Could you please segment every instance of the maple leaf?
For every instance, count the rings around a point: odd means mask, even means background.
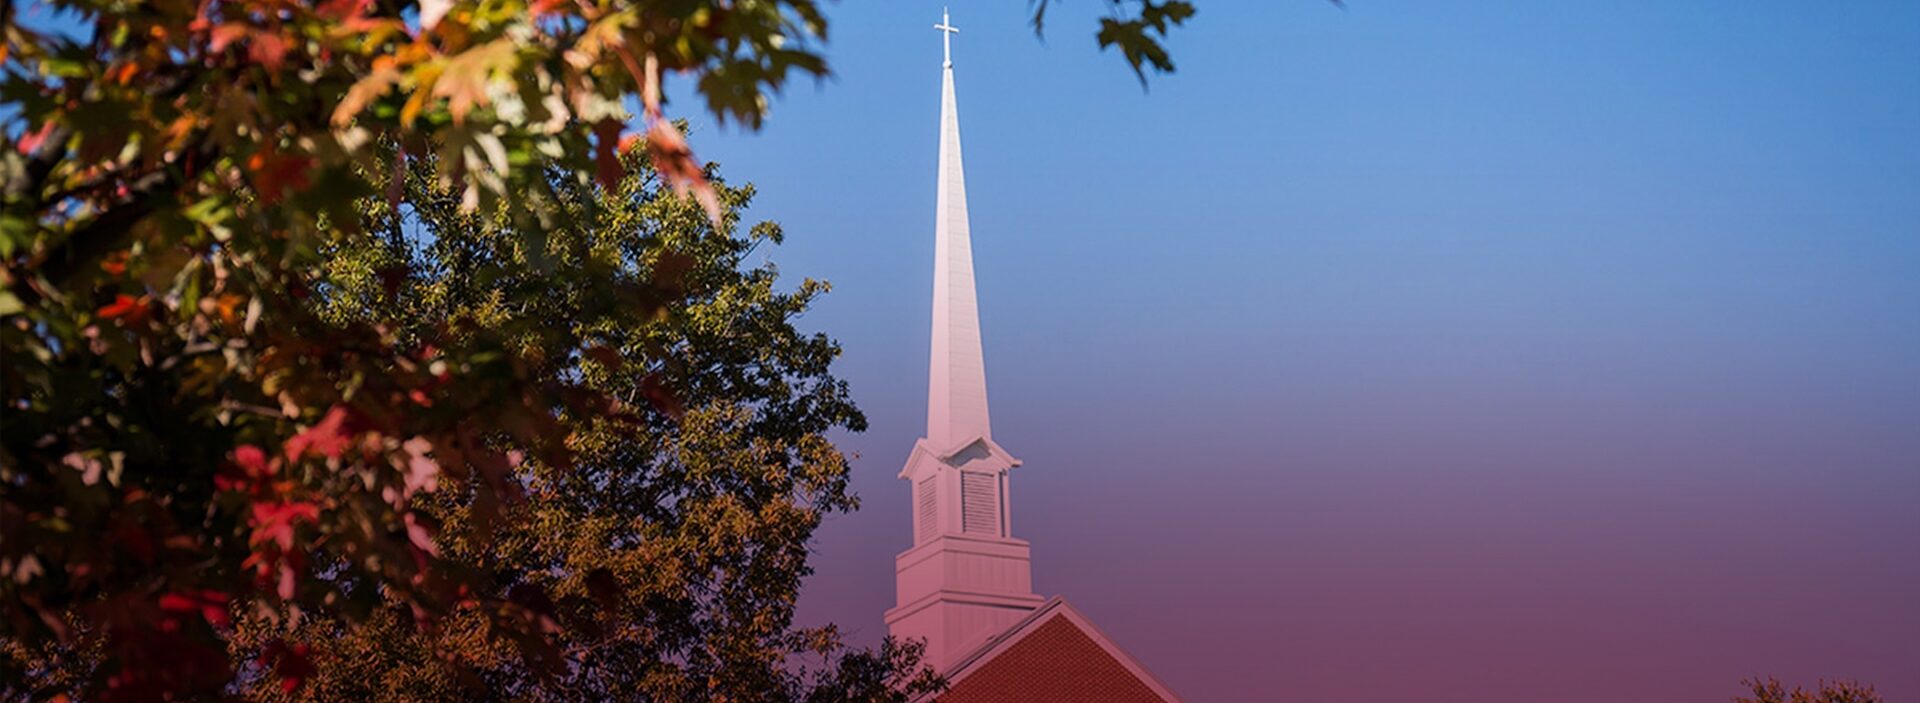
[[[286,54],[289,48],[287,39],[281,35],[273,32],[256,30],[250,33],[248,44],[249,59],[266,67],[269,71],[277,73],[283,68]]]
[[[230,623],[230,616],[227,608],[228,598],[227,594],[212,590],[200,590],[196,591],[168,593],[161,596],[158,603],[162,611],[182,613],[197,613],[209,624],[218,628],[226,628]]]
[[[302,501],[285,502],[257,502],[252,505],[252,522],[256,526],[251,540],[255,545],[271,543],[284,551],[292,550],[294,531],[299,523],[314,522],[320,518],[320,508],[313,503]]]
[[[641,394],[646,398],[655,409],[669,417],[677,419],[684,415],[684,407],[674,393],[666,387],[658,374],[649,374],[642,379],[640,389]]]
[[[214,478],[216,488],[223,491],[238,491],[268,493],[264,489],[267,479],[277,472],[278,464],[269,462],[264,451],[254,445],[243,445],[235,449],[232,463],[220,471]]]
[[[602,120],[594,125],[596,177],[602,187],[610,191],[615,190],[624,175],[624,169],[619,158],[617,148],[621,141],[622,126],[620,121],[611,118]]]
[[[234,452],[234,462],[244,470],[249,477],[264,477],[274,473],[274,467],[269,464],[265,452],[255,445],[248,444],[236,448]]]
[[[721,227],[722,214],[717,192],[705,176],[704,170],[696,159],[680,131],[664,119],[654,119],[647,133],[646,144],[655,169],[665,177],[677,196],[685,197],[690,193],[703,208],[716,229]]]
[[[489,90],[494,77],[510,75],[518,64],[518,49],[511,37],[491,41],[460,53],[449,59],[433,84],[429,94],[434,97],[445,97],[448,101],[448,111],[456,125],[464,124],[466,116],[475,107],[489,104]]]
[[[210,33],[209,50],[214,53],[222,53],[235,41],[245,38],[249,31],[248,27],[242,24],[234,23],[226,23],[213,28]]]
[[[289,190],[304,189],[309,184],[308,169],[313,160],[303,155],[289,155],[278,153],[269,145],[253,153],[246,161],[247,171],[251,174],[254,188],[263,203],[271,205],[280,201]]]
[[[329,459],[339,458],[351,445],[354,426],[358,424],[349,409],[341,405],[334,405],[319,423],[288,440],[285,445],[286,456],[291,461],[297,461],[311,450]]]
[[[346,127],[371,102],[389,92],[402,78],[395,59],[390,56],[380,56],[375,59],[370,73],[353,84],[337,105],[331,116],[331,123],[338,127]]]
[[[136,298],[126,294],[118,294],[113,303],[98,309],[97,314],[102,319],[114,320],[122,326],[131,327],[139,325],[148,319],[151,312],[147,296]]]

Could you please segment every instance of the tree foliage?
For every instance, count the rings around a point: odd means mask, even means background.
[[[1750,679],[1742,682],[1751,692],[1751,696],[1736,696],[1732,703],[1881,703],[1882,699],[1871,686],[1851,681],[1820,682],[1817,689],[1811,691],[1797,687],[1790,689],[1776,679],[1769,677],[1764,679]]]
[[[763,221],[738,236],[715,236],[699,209],[671,196],[653,169],[631,156],[618,189],[566,184],[556,189],[578,226],[548,231],[545,244],[554,272],[531,267],[518,234],[461,212],[459,193],[439,187],[429,165],[416,165],[404,186],[417,216],[409,219],[372,200],[365,229],[379,234],[329,251],[319,315],[337,325],[394,323],[391,333],[405,345],[462,334],[495,335],[529,364],[528,377],[602,395],[616,405],[556,416],[570,451],[567,466],[531,460],[512,475],[523,497],[498,521],[489,521],[457,490],[419,495],[420,522],[436,526],[439,557],[473,571],[491,599],[526,606],[521,614],[460,607],[430,630],[418,629],[403,602],[355,587],[364,601],[292,624],[273,617],[242,619],[233,658],[259,661],[276,642],[313,643],[315,673],[291,698],[311,700],[466,700],[512,690],[520,699],[801,700],[867,669],[880,675],[840,689],[844,700],[883,700],[895,690],[924,690],[931,680],[911,681],[917,660],[842,650],[832,629],[794,630],[792,618],[811,534],[825,513],[853,509],[845,459],[823,436],[832,429],[864,429],[864,420],[829,367],[839,350],[826,336],[800,334],[793,322],[826,287],[810,279],[783,293],[771,265],[745,266],[749,254],[782,238],[778,225]],[[726,232],[733,232],[753,190],[716,184]],[[272,699],[279,681],[260,676],[253,692]],[[532,628],[497,622],[500,617],[532,617]]]
[[[721,226],[679,197],[634,149],[614,190],[556,175],[555,192],[572,225],[543,231],[539,265],[521,233],[493,213],[465,213],[460,192],[439,182],[429,156],[404,171],[402,206],[363,198],[358,236],[328,242],[282,315],[298,314],[300,338],[269,336],[244,302],[225,320],[217,272],[193,322],[169,326],[151,311],[138,327],[95,328],[92,338],[131,348],[130,373],[114,366],[114,347],[42,350],[41,365],[9,366],[10,403],[7,450],[25,460],[8,475],[8,558],[13,580],[6,680],[22,682],[11,693],[138,699],[150,693],[205,694],[235,686],[260,699],[575,699],[637,694],[646,699],[806,700],[830,689],[860,700],[884,700],[935,685],[910,648],[846,652],[831,629],[795,630],[791,611],[806,568],[807,541],[824,514],[853,509],[845,460],[823,434],[865,424],[829,367],[839,348],[825,336],[800,334],[793,322],[826,287],[811,280],[783,293],[770,266],[745,267],[746,256],[782,236],[772,222],[743,229],[737,215],[753,192],[714,181]],[[20,433],[63,423],[100,434],[33,442]],[[53,473],[33,472],[37,452],[65,452]],[[215,270],[245,269],[215,247]],[[303,407],[327,408],[302,428]],[[104,398],[75,395],[84,379]],[[255,439],[290,434],[273,447]]]
[[[512,692],[605,690],[630,683],[660,693],[834,690],[887,678],[912,648],[845,654],[823,633],[790,628],[790,597],[805,569],[804,542],[821,513],[851,508],[841,459],[821,433],[861,421],[825,368],[832,343],[792,332],[790,322],[822,288],[775,293],[770,269],[739,269],[744,254],[778,232],[764,225],[738,236],[735,211],[749,193],[715,184],[664,111],[661,80],[681,75],[713,116],[757,128],[773,94],[795,77],[824,77],[827,21],[817,1],[613,0],[57,0],[0,7],[0,599],[0,686],[9,697],[82,693],[87,700],[181,699],[237,690],[305,697],[394,674],[434,692],[477,681]],[[1155,39],[1192,12],[1183,2],[1114,2],[1102,45],[1119,45],[1133,67],[1171,68]],[[797,651],[822,657],[812,673],[779,663]],[[395,674],[398,662],[443,662]]]

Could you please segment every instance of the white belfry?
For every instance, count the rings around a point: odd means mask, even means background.
[[[891,636],[927,641],[926,662],[942,670],[1045,602],[1031,591],[1029,543],[1011,536],[1007,472],[1020,463],[991,439],[983,357],[949,39],[958,31],[944,16],[939,29],[945,43],[936,204],[934,279],[927,435],[917,443],[899,477],[910,481],[914,522],[914,546],[896,557],[896,606],[885,614]]]

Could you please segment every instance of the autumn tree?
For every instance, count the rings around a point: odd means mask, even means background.
[[[1807,690],[1796,686],[1790,689],[1776,679],[1770,677],[1750,679],[1741,683],[1751,691],[1751,696],[1735,696],[1732,703],[1881,703],[1882,699],[1871,686],[1851,681],[1821,681],[1815,690]]]
[[[825,76],[826,16],[814,0],[493,0],[57,0],[0,9],[0,595],[0,684],[11,698],[79,691],[89,700],[193,699],[239,688],[300,694],[306,680],[330,681],[323,650],[366,645],[360,627],[420,633],[371,643],[475,656],[435,670],[558,686],[601,646],[659,653],[649,678],[671,692],[705,674],[760,691],[790,683],[768,657],[824,645],[788,628],[779,603],[805,566],[798,545],[819,513],[850,508],[824,428],[858,424],[841,391],[818,370],[830,345],[779,330],[817,289],[751,299],[765,273],[726,273],[752,236],[735,234],[732,209],[745,195],[714,185],[661,104],[661,81],[680,76],[719,119],[757,127],[773,93],[794,77]],[[1171,69],[1157,39],[1192,12],[1179,0],[1113,0],[1099,36],[1140,71]],[[588,607],[610,610],[630,631],[579,631]],[[624,201],[659,202],[662,190],[690,198],[675,210],[622,210]],[[586,237],[623,211],[625,240]],[[554,522],[613,513],[615,503],[640,523]],[[651,326],[607,312],[614,308],[660,316]],[[484,634],[486,646],[454,647],[462,634]],[[748,595],[722,589],[743,572]]]
[[[783,238],[773,222],[746,227],[738,218],[753,192],[714,181],[723,216],[717,232],[698,207],[676,197],[643,158],[630,154],[613,190],[561,174],[553,188],[572,225],[547,230],[538,256],[524,246],[524,234],[460,210],[461,194],[439,184],[429,163],[414,164],[406,176],[406,213],[369,198],[361,237],[326,252],[323,288],[312,297],[318,316],[336,326],[381,325],[402,346],[474,334],[499,339],[533,383],[561,385],[605,399],[605,407],[562,408],[550,429],[567,437],[567,464],[528,459],[509,473],[519,498],[497,520],[476,509],[477,492],[446,489],[416,493],[412,504],[440,559],[475,573],[485,599],[522,604],[540,638],[496,621],[504,614],[481,607],[458,608],[427,629],[418,628],[406,605],[363,580],[340,589],[354,596],[340,607],[299,619],[242,616],[233,644],[236,661],[271,660],[276,641],[307,645],[314,673],[290,698],[313,700],[453,700],[513,690],[524,700],[805,700],[817,690],[835,689],[838,700],[885,700],[889,692],[927,689],[932,677],[890,643],[878,653],[843,650],[831,629],[796,630],[791,623],[812,533],[825,514],[853,509],[845,458],[824,436],[829,430],[863,430],[865,421],[829,368],[839,348],[823,334],[801,334],[793,324],[826,285],[809,279],[782,291],[772,265],[747,266],[748,255]],[[258,698],[279,698],[281,681],[262,676],[251,682]],[[870,669],[881,675],[836,690],[844,680]]]

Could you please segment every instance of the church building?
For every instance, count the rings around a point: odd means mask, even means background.
[[[948,679],[949,689],[933,698],[941,703],[1024,701],[1128,703],[1176,703],[1179,699],[1060,595],[1045,599],[1032,591],[1029,542],[1012,536],[1009,472],[1022,463],[993,440],[991,431],[951,57],[952,25],[942,14],[943,62],[935,236],[936,242],[927,428],[898,476],[909,482],[912,505],[912,546],[896,557],[896,605],[884,615],[890,636],[926,641],[925,660]]]

